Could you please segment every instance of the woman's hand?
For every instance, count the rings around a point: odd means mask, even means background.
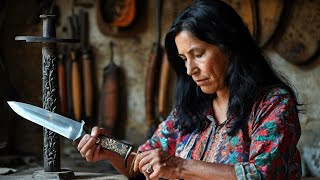
[[[145,176],[147,180],[157,179],[161,178],[172,179],[179,179],[181,168],[185,160],[181,158],[170,155],[169,153],[160,149],[156,149],[144,152],[143,152],[137,155],[137,156],[134,163],[134,171],[136,171],[140,170]]]
[[[100,134],[106,135],[106,133],[105,129],[96,127],[94,127],[93,129],[92,127],[91,135],[87,134],[81,139],[77,147],[83,157],[89,162],[94,162],[107,159],[107,158],[110,154],[110,152],[102,148],[101,147],[100,145],[96,145],[96,143],[97,139]]]

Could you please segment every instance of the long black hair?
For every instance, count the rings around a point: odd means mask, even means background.
[[[180,14],[176,18],[166,35],[165,42],[165,46],[169,62],[173,67],[177,75],[177,79],[175,92],[175,96],[177,115],[177,121],[176,125],[181,129],[183,133],[189,133],[195,130],[201,131],[208,126],[208,120],[204,115],[212,105],[213,98],[215,98],[216,94],[204,94],[188,74],[184,62],[178,55],[178,51],[175,42],[175,38],[178,33],[182,31],[187,31],[192,33],[196,38],[219,47],[225,53],[229,60],[228,67],[225,77],[225,82],[230,91],[227,114],[227,117],[233,120],[228,124],[228,133],[233,132],[241,126],[243,121],[247,120],[255,101],[267,94],[272,88],[279,87],[285,88],[296,100],[295,93],[285,78],[274,71],[258,46],[254,41],[248,29],[238,14],[227,4],[219,0],[196,0]]]

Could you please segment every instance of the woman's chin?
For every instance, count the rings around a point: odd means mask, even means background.
[[[201,91],[206,94],[215,94],[216,93],[216,89],[213,89],[213,88],[209,86],[210,87],[206,86],[200,86]]]

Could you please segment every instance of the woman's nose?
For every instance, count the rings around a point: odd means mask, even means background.
[[[187,73],[190,77],[191,76],[196,73],[197,69],[196,65],[195,64],[192,60],[188,60],[184,63],[187,63],[185,65],[187,69]]]

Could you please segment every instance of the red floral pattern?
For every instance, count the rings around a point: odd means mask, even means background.
[[[262,101],[256,103],[246,124],[241,128],[232,136],[226,133],[226,125],[228,121],[220,126],[216,124],[212,111],[208,111],[207,117],[211,122],[207,129],[200,133],[195,132],[184,135],[174,126],[176,118],[176,111],[173,110],[166,121],[162,122],[153,136],[146,143],[139,147],[139,151],[145,151],[157,148],[161,148],[173,155],[188,159],[193,159],[211,162],[234,165],[236,176],[240,179],[301,179],[301,163],[300,154],[296,146],[300,137],[301,131],[297,112],[295,107],[296,103],[293,97],[284,89],[277,88],[272,90]]]

